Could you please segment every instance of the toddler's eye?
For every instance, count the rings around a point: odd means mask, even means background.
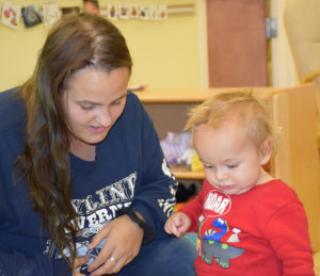
[[[207,164],[203,164],[203,167],[206,169],[212,169],[215,167],[213,165]]]
[[[230,164],[226,165],[228,167],[226,168],[232,169],[236,168],[238,165],[239,164]]]

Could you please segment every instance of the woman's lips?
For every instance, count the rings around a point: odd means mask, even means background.
[[[107,128],[105,127],[99,127],[91,126],[90,129],[93,133],[99,133],[97,134],[102,133],[103,133],[107,131]]]

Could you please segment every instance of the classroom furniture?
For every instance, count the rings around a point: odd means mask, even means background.
[[[318,146],[320,152],[320,46],[319,42],[320,28],[319,22],[320,10],[320,0],[291,0],[289,1],[285,1],[283,20],[289,44],[291,50],[297,73],[301,83],[315,82],[317,88],[316,99],[318,110],[318,118],[317,122],[318,126]]]

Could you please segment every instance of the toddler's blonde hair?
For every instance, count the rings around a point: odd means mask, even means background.
[[[265,107],[257,98],[255,98],[251,92],[241,91],[237,91],[235,92],[228,92],[220,93],[206,100],[206,101],[192,109],[185,127],[185,130],[194,130],[198,125],[207,124],[213,128],[217,128],[223,124],[228,122],[228,120],[239,122],[248,136],[256,145],[258,147],[268,138],[270,138],[273,145],[273,133],[269,117]]]

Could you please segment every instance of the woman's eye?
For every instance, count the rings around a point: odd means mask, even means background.
[[[80,105],[83,110],[90,110],[94,108],[94,105],[90,104],[82,104]]]
[[[111,105],[116,106],[116,105],[120,105],[121,104],[121,100],[117,100],[117,101],[111,103]]]

